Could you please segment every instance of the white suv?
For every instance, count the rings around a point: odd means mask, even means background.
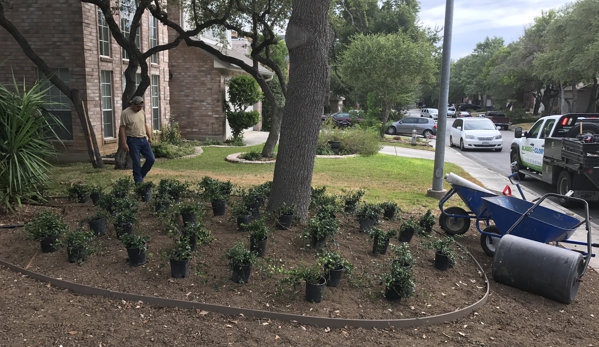
[[[432,118],[436,120],[438,117],[438,110],[433,108],[425,108],[421,109],[421,115],[419,116],[423,117]]]
[[[492,149],[496,151],[501,151],[503,147],[503,141],[501,133],[496,128],[495,124],[489,119],[475,117],[477,118],[458,118],[453,122],[450,133],[450,148],[457,144],[462,151],[469,149]]]

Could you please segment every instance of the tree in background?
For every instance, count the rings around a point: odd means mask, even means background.
[[[257,124],[259,120],[259,111],[247,111],[247,108],[257,103],[262,99],[262,95],[254,78],[246,75],[239,75],[230,79],[229,84],[229,101],[233,108],[231,111],[227,103],[226,112],[227,119],[232,130],[233,142],[243,140],[243,130]]]
[[[394,34],[356,35],[340,57],[338,66],[341,77],[352,87],[354,99],[367,100],[369,94],[373,95],[377,103],[382,109],[380,133],[383,137],[390,111],[394,107],[402,107],[413,103],[416,88],[419,84],[432,80],[436,72],[433,57],[433,46],[425,40],[416,41],[406,34],[399,32]]]
[[[272,79],[266,82],[271,89],[271,90],[275,98],[276,103],[274,106],[269,99],[264,99],[262,106],[262,131],[271,131],[271,122],[274,115],[275,107],[283,109],[285,102],[285,96],[278,79]],[[288,66],[287,58],[289,53],[286,45],[284,41],[280,41],[271,47],[271,58],[277,65],[281,69],[282,75],[285,79],[285,84],[287,83],[288,75]]]

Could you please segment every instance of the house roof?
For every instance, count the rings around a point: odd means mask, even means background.
[[[226,55],[243,61],[247,64],[251,66],[254,64],[253,60],[249,58],[242,53],[231,49],[227,49],[223,50],[223,48],[219,46],[203,41],[208,45],[220,51]],[[214,59],[214,66],[215,68],[235,70],[238,71],[243,71],[238,65],[232,64],[221,60],[215,56],[205,51],[204,52]],[[264,76],[271,77],[274,75],[274,72],[266,68],[259,64],[258,69],[259,73]]]

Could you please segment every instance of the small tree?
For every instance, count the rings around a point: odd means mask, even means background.
[[[231,111],[227,104],[226,114],[232,131],[233,139],[242,138],[242,130],[250,127],[258,123],[260,114],[256,111],[244,111],[249,107],[262,99],[262,95],[259,89],[256,81],[252,77],[244,75],[239,75],[232,78],[229,82],[229,100],[234,109]]]

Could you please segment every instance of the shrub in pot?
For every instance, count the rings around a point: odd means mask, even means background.
[[[277,218],[277,226],[279,229],[286,230],[290,229],[292,225],[295,209],[295,205],[287,205],[284,201],[275,211]]]
[[[400,210],[396,202],[384,202],[380,204],[380,206],[383,211],[383,217],[386,219],[390,220],[394,218],[396,213],[401,211]]]
[[[332,237],[338,232],[339,228],[339,221],[335,218],[333,218],[329,215],[330,216],[321,218],[317,216],[313,217],[308,220],[306,229],[304,231],[300,236],[302,238],[308,241],[308,246],[319,248],[323,247],[325,245],[327,238]]]
[[[382,212],[382,210],[380,206],[376,204],[366,203],[362,203],[358,208],[356,212],[356,218],[360,225],[360,232],[369,232],[376,222]]]
[[[344,271],[351,275],[353,268],[353,264],[345,259],[340,255],[336,252],[325,251],[319,254],[318,262],[323,268],[327,286],[337,287],[339,285],[342,275],[343,271]]]
[[[116,217],[114,221],[114,226],[116,233],[119,237],[124,234],[132,234],[133,230],[133,226],[138,223],[138,218],[135,211],[131,210],[126,210],[119,213]]]
[[[263,218],[252,220],[252,222],[247,226],[247,229],[250,233],[250,250],[255,253],[257,257],[263,257],[265,253],[268,237],[269,230],[268,229]]]
[[[214,216],[220,216],[226,214],[226,203],[230,195],[232,188],[231,182],[221,182],[217,180],[208,177],[204,177],[200,183],[200,187],[202,190],[201,194],[206,200],[211,202]]]
[[[385,298],[390,301],[398,301],[402,298],[407,298],[413,296],[415,291],[415,284],[413,280],[413,271],[411,267],[404,266],[398,262],[392,262],[389,270],[382,275],[382,281],[385,286]]]
[[[118,179],[110,186],[112,187],[111,191],[115,196],[119,198],[123,198],[129,195],[133,189],[135,184],[131,177],[123,177]]]
[[[248,283],[251,272],[251,265],[255,262],[256,258],[256,254],[249,249],[241,242],[236,242],[233,247],[226,251],[225,256],[229,262],[229,266],[232,271],[232,280],[236,283]]]
[[[43,211],[36,214],[31,220],[25,223],[25,228],[28,238],[40,242],[42,250],[45,253],[54,252],[60,244],[59,238],[66,232],[68,231],[68,225],[65,223],[60,215],[51,211]]]
[[[115,214],[125,210],[131,210],[136,211],[139,209],[139,205],[137,201],[133,199],[130,199],[128,195],[124,197],[119,197],[112,193],[102,195],[98,203],[99,206],[104,209],[111,214]]]
[[[157,189],[157,193],[162,196],[166,197],[170,200],[174,202],[178,202],[180,198],[188,189],[189,183],[181,182],[175,179],[166,179],[161,179],[158,184]]]
[[[377,227],[373,227],[370,232],[370,236],[373,240],[373,247],[372,251],[374,255],[385,254],[386,252],[391,238],[397,235],[397,230],[393,229],[389,230],[390,231],[385,231]]]
[[[151,200],[152,196],[152,190],[155,186],[155,184],[151,181],[147,181],[145,182],[139,183],[135,185],[135,192],[142,202],[147,202]]]
[[[251,211],[246,202],[247,193],[243,190],[240,191],[241,195],[240,199],[231,204],[231,208],[232,218],[234,218],[237,226],[237,230],[242,231],[246,231],[247,225],[252,221],[253,217]]]
[[[432,227],[434,226],[436,218],[435,218],[430,209],[425,213],[425,214],[421,216],[419,220],[419,224],[422,228],[422,232],[428,234],[432,231]]]
[[[171,276],[174,278],[184,278],[189,276],[189,262],[193,256],[193,251],[190,245],[190,241],[184,237],[183,237],[176,242],[173,248],[168,251],[168,255],[171,267]]]
[[[186,240],[190,245],[191,248],[194,252],[197,248],[197,243],[201,244],[206,245],[215,240],[211,235],[210,231],[206,229],[202,222],[198,222],[196,223],[191,223],[184,226],[181,232],[182,239]]]
[[[145,264],[146,262],[147,243],[149,239],[149,235],[142,236],[134,234],[122,234],[119,238],[127,250],[128,255],[129,257],[128,261],[131,266],[139,266]]]
[[[306,285],[305,297],[308,302],[318,303],[322,301],[322,298],[326,281],[321,267],[317,265],[308,268],[306,265],[302,264],[296,268],[286,271],[286,276],[280,280],[278,284],[279,288],[279,291],[283,291],[287,288],[291,287],[294,288],[303,281],[305,281]]]
[[[326,194],[326,188],[327,187],[323,186],[319,188],[317,188],[311,187],[311,198],[309,208],[311,210],[317,207],[319,207],[322,199]]]
[[[98,203],[104,192],[104,188],[102,186],[98,185],[91,185],[90,188],[90,197],[92,201],[94,206],[98,205]]]
[[[365,192],[364,190],[351,190],[347,192],[346,192],[344,196],[343,197],[345,205],[344,210],[346,212],[350,213],[355,211],[356,206],[360,201],[363,196],[364,196]]]
[[[399,241],[409,243],[415,233],[420,233],[421,228],[416,217],[410,216],[409,218],[402,221],[400,228]]]
[[[101,209],[101,210],[83,220],[88,222],[90,229],[95,236],[106,235],[106,229],[107,221],[110,217],[107,211]]]
[[[89,201],[90,195],[90,189],[87,185],[83,184],[74,184],[67,188],[67,191],[69,200],[77,201],[77,202],[81,203],[85,203]]]
[[[449,267],[453,267],[456,262],[457,254],[455,250],[455,237],[447,236],[442,238],[433,237],[423,242],[423,247],[427,249],[431,249],[436,251],[435,256],[435,268],[445,272]]]
[[[414,264],[414,259],[412,254],[409,248],[408,243],[400,243],[399,247],[391,244],[391,249],[393,256],[393,262],[396,262],[403,266],[410,267]]]
[[[202,217],[204,213],[204,206],[201,202],[197,201],[183,201],[178,204],[176,208],[177,212],[181,214],[183,221],[183,225],[186,225],[190,223],[198,223],[198,217]]]
[[[154,199],[153,200],[154,205],[154,209],[157,214],[162,214],[167,213],[171,205],[172,201],[169,195],[167,194],[162,193],[158,193]]]
[[[84,262],[89,255],[93,253],[92,243],[94,238],[94,236],[91,232],[79,230],[71,231],[66,234],[65,239],[66,248],[67,248],[68,261],[72,263],[76,262],[80,264]]]

